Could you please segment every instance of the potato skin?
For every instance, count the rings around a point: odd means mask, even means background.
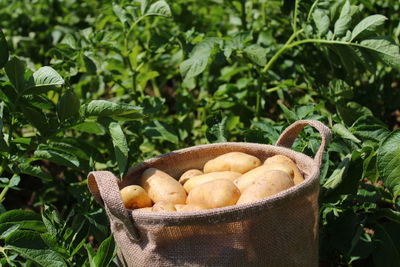
[[[187,204],[176,204],[175,207],[177,212],[194,211],[203,210],[207,209],[205,207],[201,205]]]
[[[272,170],[267,172],[262,176],[259,177],[249,186],[247,188],[241,195],[236,204],[242,204],[251,202],[271,196],[289,188],[294,185],[294,182],[286,172],[279,170]]]
[[[232,171],[240,173],[244,173],[261,165],[261,161],[256,157],[245,153],[239,152],[231,152],[219,156],[209,161],[204,165],[203,170],[204,173],[216,172],[225,171]]]
[[[161,201],[168,201],[174,204],[184,204],[186,200],[186,193],[181,184],[171,176],[164,172],[155,168],[150,168],[143,172],[140,180],[140,184],[148,194],[154,203]]]
[[[166,201],[159,201],[154,204],[152,210],[154,212],[171,212],[176,211],[175,205],[173,203]]]
[[[236,179],[241,176],[241,174],[236,172],[228,171],[223,171],[221,172],[216,172],[208,173],[196,176],[193,177],[188,180],[183,186],[186,192],[188,193],[196,187],[203,183],[218,179],[225,179],[233,182]]]
[[[191,178],[195,176],[201,175],[204,173],[200,170],[196,169],[192,169],[188,170],[182,174],[179,180],[179,182],[183,185]]]
[[[193,189],[188,195],[186,203],[190,205],[203,205],[205,208],[210,209],[234,205],[240,197],[240,192],[238,188],[231,181],[224,179],[218,179],[201,184]]]
[[[137,185],[130,185],[125,187],[120,191],[122,200],[124,204],[127,209],[135,209],[147,207],[151,207],[152,205],[152,201],[151,199],[143,188]]]
[[[267,165],[262,165],[242,175],[235,180],[234,183],[239,189],[242,193],[252,184],[253,184],[256,179],[263,176],[268,172],[271,171],[270,167],[266,166]]]
[[[277,163],[284,164],[288,166],[293,169],[294,175],[293,179],[295,184],[295,185],[305,180],[304,179],[304,178],[297,166],[291,159],[283,155],[275,155],[275,156],[268,158],[264,161],[264,165],[277,164]]]

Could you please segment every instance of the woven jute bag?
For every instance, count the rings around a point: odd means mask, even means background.
[[[197,146],[175,151],[148,160],[130,169],[122,181],[116,178],[112,173],[104,171],[91,172],[88,176],[88,186],[95,198],[106,210],[118,249],[118,258],[123,266],[272,266],[318,266],[318,209],[319,175],[323,151],[331,136],[330,130],[320,122],[312,120],[302,120],[294,123],[282,133],[275,146],[251,143],[221,143]],[[125,208],[120,195],[120,189],[136,182],[144,170],[151,167],[161,169],[176,179],[186,170],[194,168],[201,169],[208,160],[232,151],[244,152],[258,157],[262,161],[276,154],[284,155],[292,159],[303,173],[305,178],[303,182],[275,195],[255,202],[209,210],[186,212],[176,212],[160,213],[133,211]],[[321,146],[313,159],[303,154],[290,149],[301,130],[308,124],[318,130],[322,138]]]

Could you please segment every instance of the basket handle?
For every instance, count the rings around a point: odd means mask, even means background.
[[[106,171],[94,171],[89,173],[88,178],[88,185],[89,189],[95,198],[97,202],[104,206],[110,218],[111,227],[113,231],[120,231],[122,225],[128,232],[130,238],[134,241],[139,241],[140,239],[138,231],[134,225],[132,219],[124,205],[121,197],[119,187],[117,182],[118,178],[115,177],[113,173]]]
[[[329,128],[322,123],[316,120],[299,120],[294,123],[285,129],[278,139],[276,143],[277,146],[282,146],[287,148],[291,148],[298,135],[304,127],[308,125],[313,127],[317,129],[321,135],[322,141],[320,146],[314,158],[314,162],[321,166],[322,160],[323,152],[325,148],[329,142],[331,137],[331,132]]]

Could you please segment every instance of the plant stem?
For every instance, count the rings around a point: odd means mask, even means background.
[[[311,16],[315,8],[316,8],[319,1],[320,0],[316,0],[311,7],[307,17],[307,22],[309,22],[311,18]]]
[[[268,62],[262,71],[262,73],[266,73],[271,67],[273,64],[286,49],[294,46],[290,46],[291,43],[297,35],[304,31],[302,30],[297,31],[299,32],[294,32],[289,38],[287,41],[278,51]]]
[[[256,108],[256,120],[257,118],[257,121],[260,116],[261,97],[262,91],[262,75],[259,75],[258,79],[257,90]]]
[[[242,0],[240,1],[241,3],[241,17],[242,27],[245,32],[247,29],[246,12],[245,8],[246,0]]]
[[[263,1],[265,2],[262,2],[261,7],[262,16],[262,20],[265,26],[267,24],[266,21],[266,5],[267,1]]]
[[[295,3],[294,15],[293,22],[293,33],[296,33],[297,31],[297,21],[298,11],[298,7],[300,0],[296,0]]]
[[[7,262],[10,266],[13,266],[12,263],[8,257],[8,256],[5,252],[6,248],[4,247],[0,247],[0,252],[4,255]]]
[[[9,189],[9,187],[7,186],[5,187],[4,187],[0,194],[0,204],[5,200],[5,196],[7,192]]]
[[[250,21],[251,19],[252,12],[254,1],[255,0],[251,0],[249,4],[249,8],[247,12],[246,21]]]

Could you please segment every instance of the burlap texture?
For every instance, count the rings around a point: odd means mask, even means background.
[[[277,142],[277,146],[248,143],[222,143],[198,146],[175,151],[146,161],[130,169],[122,182],[109,172],[91,172],[88,177],[88,185],[96,200],[104,206],[110,219],[111,230],[118,245],[118,256],[123,266],[318,266],[318,208],[319,174],[323,150],[330,138],[330,130],[318,121],[306,120],[296,122],[285,130]],[[268,157],[278,154],[286,155],[296,162],[305,177],[305,181],[276,195],[256,202],[210,210],[176,213],[150,213],[126,210],[118,190],[129,184],[134,184],[144,170],[150,167],[158,168],[177,178],[185,171],[192,168],[202,168],[205,162],[217,156],[232,151],[239,151],[254,155],[263,161]],[[322,137],[321,146],[314,159],[290,149],[298,134],[307,125],[311,125],[319,131]]]

